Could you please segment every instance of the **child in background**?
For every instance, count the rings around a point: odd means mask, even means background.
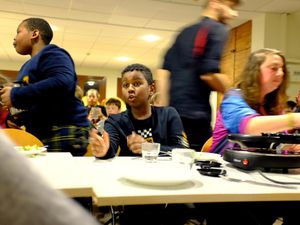
[[[96,125],[99,121],[104,120],[105,120],[107,115],[105,107],[99,104],[99,100],[100,96],[99,92],[95,89],[90,89],[86,92],[87,98],[87,104],[88,116],[89,122],[90,120],[93,125]]]
[[[121,112],[121,101],[119,99],[115,98],[109,98],[106,102],[106,108],[107,116],[111,115],[112,114],[117,114]]]
[[[296,111],[297,103],[293,101],[290,100],[286,102],[286,106],[284,111],[286,112],[284,113],[288,113],[295,112]]]

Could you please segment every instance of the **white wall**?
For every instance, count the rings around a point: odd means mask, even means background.
[[[300,28],[299,30],[300,24],[300,11],[288,15],[287,28],[287,38],[286,42],[287,46],[286,45],[287,55],[287,61],[293,66],[300,66]],[[291,82],[288,90],[288,94],[290,98],[290,99],[295,101],[295,97],[300,89],[300,82]]]
[[[290,14],[264,14],[259,16],[253,20],[252,29],[252,51],[256,50],[260,48],[273,48],[277,49],[281,51],[285,54],[288,64],[293,64],[300,65],[300,33],[299,29],[300,25],[300,12]],[[287,92],[290,100],[295,100],[295,97],[300,89],[300,82],[290,82]]]

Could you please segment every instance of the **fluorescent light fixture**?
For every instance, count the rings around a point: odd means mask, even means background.
[[[90,80],[86,82],[89,86],[93,86],[95,83],[95,81],[92,81]]]
[[[119,61],[126,62],[132,60],[132,58],[125,56],[122,56],[114,58]]]
[[[147,42],[155,42],[161,39],[159,36],[151,34],[147,34],[149,35],[144,35],[139,38]]]

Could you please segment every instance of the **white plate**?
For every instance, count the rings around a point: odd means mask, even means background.
[[[37,149],[29,150],[23,150],[23,146],[15,146],[14,148],[19,152],[25,155],[32,155],[41,153],[48,150],[47,149],[46,147],[38,147]]]
[[[123,178],[135,183],[146,185],[155,186],[173,186],[180,185],[187,182],[191,181],[191,172],[188,166],[184,166],[180,165],[176,166],[168,165],[162,166],[155,163],[151,164],[153,165],[148,165],[144,164],[144,166],[136,167],[132,167],[128,168],[123,171]]]
[[[195,154],[195,158],[196,160],[209,161],[220,161],[222,157],[221,156],[221,155],[215,153],[203,152],[196,152]]]

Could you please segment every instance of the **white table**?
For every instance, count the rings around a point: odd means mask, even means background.
[[[33,158],[29,158],[30,161],[34,169],[39,172],[42,177],[50,186],[54,188],[62,191],[71,197],[91,197],[93,192],[92,191],[92,180],[89,174],[88,166],[82,167],[79,166],[70,153],[45,153]]]
[[[266,180],[260,176],[257,172],[247,173],[239,171],[236,168],[226,167],[229,177],[249,180],[239,182],[227,180],[223,178],[217,178],[204,176],[199,174],[195,167],[191,170],[187,170],[187,176],[190,176],[190,180],[179,185],[161,186],[152,186],[134,183],[124,178],[124,171],[128,168],[134,166],[140,171],[144,164],[141,158],[122,157],[106,160],[98,160],[93,157],[73,157],[66,153],[47,153],[46,156],[42,156],[35,158],[30,158],[34,169],[39,171],[42,177],[55,189],[61,190],[71,197],[93,197],[94,202],[99,206],[122,205],[149,204],[182,203],[227,202],[270,201],[300,201],[300,185],[277,185]],[[300,175],[267,174],[278,180],[283,180],[295,182],[300,182]],[[163,168],[169,165],[174,166],[171,161],[161,160],[154,165]],[[161,175],[156,172],[158,177]]]
[[[239,182],[227,180],[223,178],[217,178],[200,175],[194,167],[190,172],[191,176],[190,182],[176,186],[166,186],[162,187],[143,185],[130,182],[123,178],[122,171],[130,165],[141,164],[141,159],[135,159],[128,157],[118,157],[111,160],[104,160],[85,159],[85,164],[89,160],[93,165],[93,197],[95,204],[100,206],[115,205],[152,204],[179,203],[189,203],[220,202],[238,202],[261,201],[300,201],[300,185],[277,185],[268,181],[263,178],[256,172],[250,174],[239,171],[234,168],[226,167],[229,177],[241,179],[246,179],[251,181],[243,181]],[[278,180],[295,181],[300,182],[300,175],[268,174]],[[157,165],[172,163],[171,161],[159,161]]]

